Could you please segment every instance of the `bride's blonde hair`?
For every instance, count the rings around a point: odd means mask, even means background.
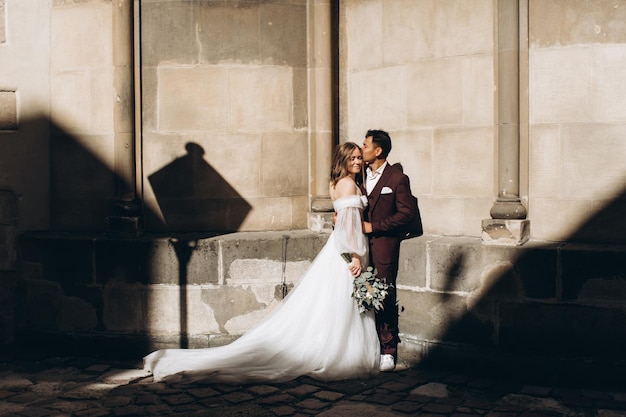
[[[340,179],[349,175],[348,168],[348,163],[352,154],[355,149],[361,149],[355,142],[345,142],[335,147],[333,154],[330,177],[332,186],[335,186]]]

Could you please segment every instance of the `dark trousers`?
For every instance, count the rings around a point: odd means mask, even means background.
[[[378,272],[378,277],[385,280],[389,286],[387,295],[384,301],[384,309],[376,312],[375,318],[376,320],[376,326],[381,348],[381,354],[389,354],[393,355],[394,359],[397,359],[397,347],[400,340],[398,326],[398,312],[396,284],[397,270],[397,263],[390,265],[375,265]]]

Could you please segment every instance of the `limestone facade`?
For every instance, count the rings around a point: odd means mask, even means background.
[[[489,217],[494,201],[511,186],[527,212],[533,240],[568,240],[588,220],[608,206],[623,212],[623,179],[624,81],[619,70],[624,63],[626,31],[622,1],[433,1],[379,0],[238,2],[122,1],[5,0],[2,4],[1,89],[2,184],[20,193],[22,230],[42,229],[100,231],[122,188],[144,201],[147,231],[288,230],[311,227],[307,213],[326,197],[326,173],[333,141],[360,140],[369,127],[389,130],[395,143],[390,159],[403,165],[420,200],[427,233],[446,235],[481,236],[481,222]],[[589,241],[623,240],[623,229],[610,222],[579,238]],[[162,181],[166,172],[186,179]],[[516,155],[502,155],[502,149],[516,148]]]
[[[403,242],[399,281],[402,304],[401,323],[407,346],[429,347],[447,342],[499,349],[537,349],[530,342],[540,320],[544,352],[556,353],[567,341],[582,348],[617,334],[607,322],[624,323],[624,271],[619,260],[624,240],[626,121],[626,0],[276,0],[272,1],[100,0],[0,0],[0,194],[6,211],[1,224],[0,282],[3,296],[0,325],[7,341],[18,329],[87,336],[133,336],[179,344],[181,335],[210,346],[210,338],[238,336],[265,315],[311,260],[327,236],[329,202],[326,189],[332,145],[340,140],[360,143],[367,128],[389,130],[394,142],[389,161],[401,163],[419,200],[426,236]],[[142,201],[146,239],[113,241],[103,237],[107,218],[120,201]],[[518,233],[532,239],[519,248],[485,246],[480,236]],[[512,219],[497,217],[521,209],[526,213]],[[584,316],[587,333],[571,324]],[[21,256],[16,257],[17,237],[22,231]],[[626,346],[623,331],[614,346]]]

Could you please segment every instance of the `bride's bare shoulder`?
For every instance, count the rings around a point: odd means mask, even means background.
[[[348,196],[357,195],[357,186],[354,180],[350,177],[342,177],[337,183],[334,188],[336,198],[346,197]]]

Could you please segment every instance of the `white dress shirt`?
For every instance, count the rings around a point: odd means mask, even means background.
[[[366,173],[367,178],[366,179],[366,191],[368,195],[371,194],[372,191],[381,177],[384,170],[388,163],[385,161],[376,171],[372,171],[370,167],[367,168]]]

